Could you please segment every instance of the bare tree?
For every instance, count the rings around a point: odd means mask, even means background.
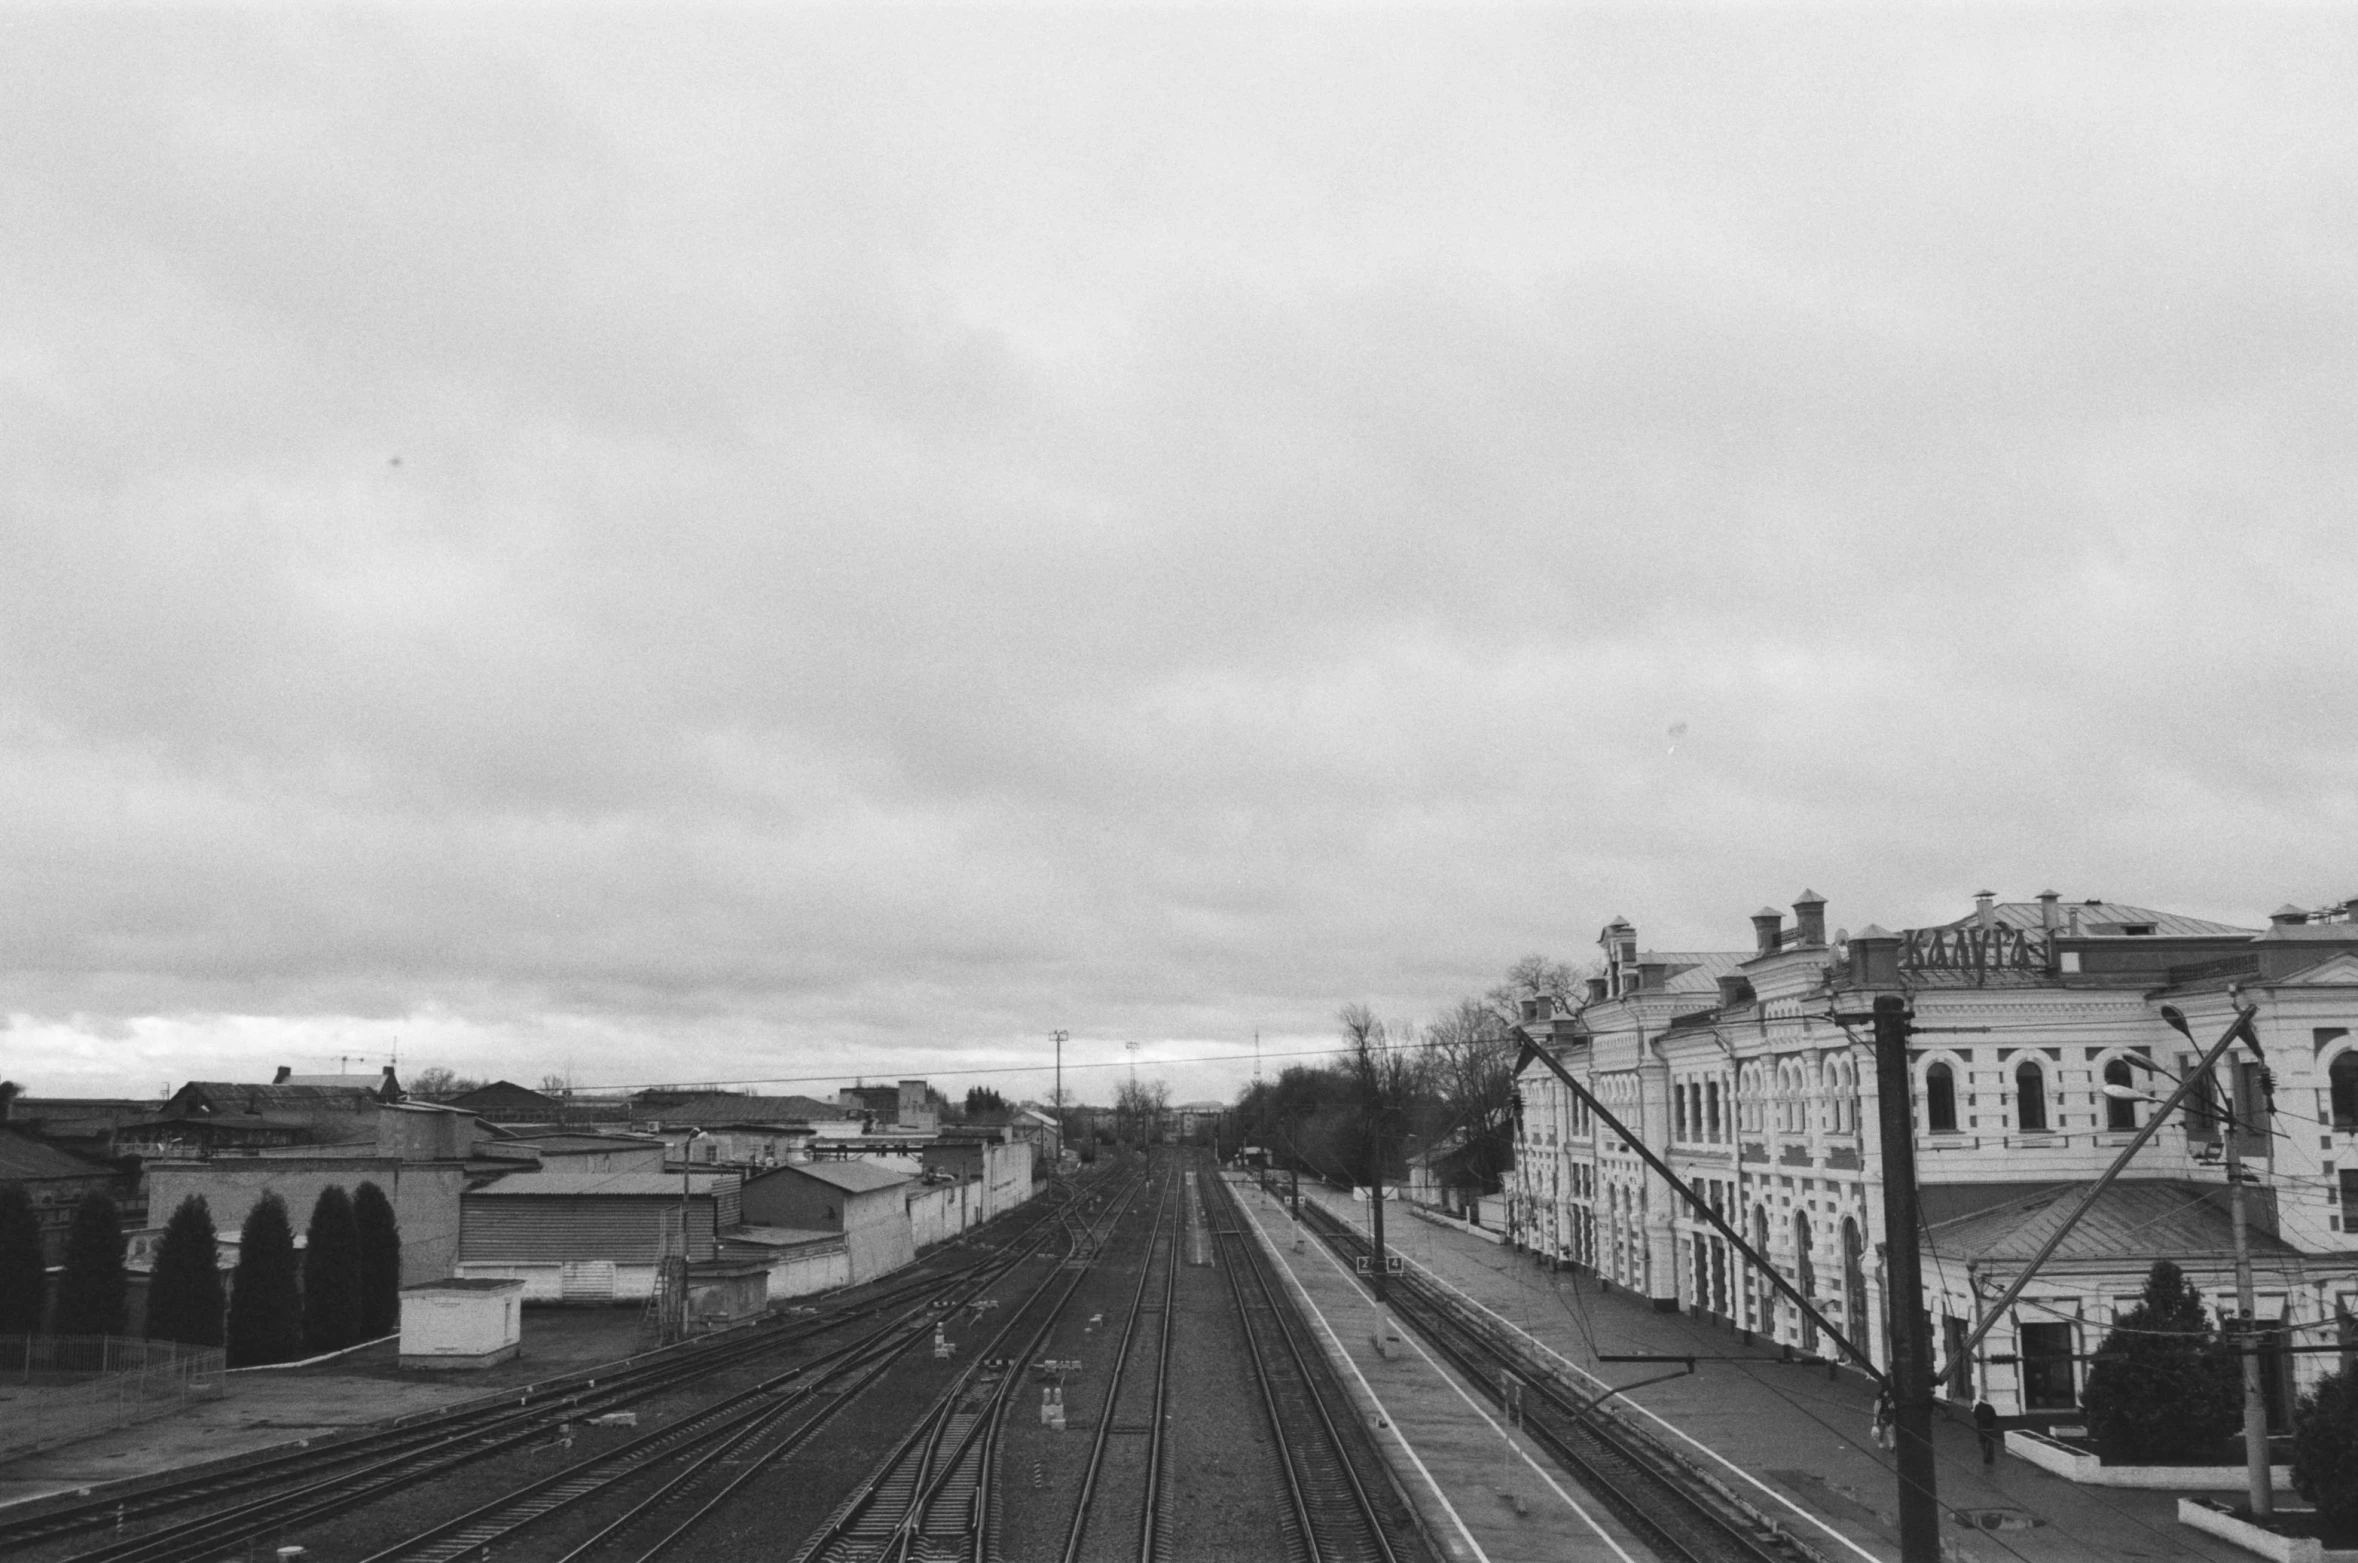
[[[433,1066],[420,1071],[410,1079],[408,1090],[411,1095],[423,1097],[434,1097],[460,1094],[477,1088],[481,1083],[474,1079],[461,1076],[445,1066]]]
[[[1489,1194],[1501,1187],[1512,1156],[1512,1113],[1517,1046],[1509,1025],[1492,1001],[1466,998],[1424,1029],[1424,1066],[1428,1084],[1441,1109],[1438,1138],[1452,1143],[1443,1163],[1456,1180]]]
[[[1159,1142],[1161,1127],[1169,1104],[1169,1086],[1159,1078],[1145,1081],[1124,1081],[1118,1084],[1115,1107],[1126,1137],[1140,1144]]]

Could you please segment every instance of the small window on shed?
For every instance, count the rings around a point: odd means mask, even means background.
[[[1930,1132],[1954,1132],[1957,1127],[1954,1075],[1948,1063],[1935,1062],[1926,1071],[1926,1095],[1927,1127]]]

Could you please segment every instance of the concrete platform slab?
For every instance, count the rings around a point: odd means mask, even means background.
[[[1484,1403],[1411,1337],[1387,1353],[1376,1345],[1387,1319],[1363,1284],[1322,1245],[1307,1239],[1296,1251],[1293,1226],[1282,1204],[1245,1182],[1238,1191],[1268,1251],[1276,1256],[1343,1376],[1435,1541],[1453,1558],[1480,1563],[1646,1563],[1651,1555],[1495,1417]]]
[[[1622,1400],[1761,1509],[1790,1519],[1794,1532],[1835,1563],[1890,1563],[1897,1559],[1896,1478],[1891,1461],[1868,1437],[1874,1391],[1862,1376],[1779,1361],[1776,1351],[1745,1346],[1733,1329],[1706,1317],[1655,1311],[1647,1300],[1572,1271],[1546,1272],[1529,1255],[1414,1217],[1394,1204],[1386,1222],[1389,1249],[1549,1354],[1576,1383],[1630,1382],[1657,1369],[1600,1363],[1598,1355],[1694,1353],[1703,1359],[1696,1374],[1640,1389]],[[1970,1423],[1943,1413],[1934,1429],[1945,1551],[1959,1563],[2246,1562],[2249,1555],[2177,1522],[2174,1494],[2079,1487],[2003,1454],[1985,1468]],[[1305,1185],[1304,1194],[1364,1231],[1365,1203]]]

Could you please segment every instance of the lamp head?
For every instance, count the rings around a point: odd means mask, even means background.
[[[2157,1100],[2151,1094],[2129,1086],[2109,1083],[2101,1086],[2102,1094],[2110,1099],[2133,1101],[2150,1101]]]
[[[2184,1014],[2174,1006],[2165,1004],[2160,1007],[2160,1013],[2165,1022],[2192,1041],[2192,1035]]]

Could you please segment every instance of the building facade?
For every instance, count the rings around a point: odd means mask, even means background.
[[[2344,1196],[2358,1201],[2358,1143],[2358,927],[2340,907],[2323,917],[2287,908],[2264,931],[2053,893],[2006,905],[1985,893],[1970,914],[1938,927],[1828,935],[1823,899],[1805,891],[1791,910],[1755,913],[1750,951],[1642,952],[1635,928],[1618,919],[1601,932],[1602,970],[1578,1005],[1526,1004],[1510,1238],[1547,1262],[1580,1266],[1665,1308],[1701,1312],[1770,1342],[1835,1355],[1832,1343],[1527,1051],[1544,1047],[1872,1360],[1886,1361],[1883,1215],[1875,1063],[1866,1016],[1878,996],[1900,995],[1911,1008],[1910,1091],[1924,1229],[1917,1237],[1946,1396],[2016,1415],[2071,1415],[2092,1353],[2158,1258],[2170,1258],[2225,1312],[2235,1304],[2222,1135],[2234,1131],[2255,1181],[2246,1189],[2273,1410],[2338,1359],[2273,1349],[2332,1341],[2358,1301],[2358,1239],[2344,1234]],[[2262,1053],[2235,1044],[2210,1087],[2152,1136],[1970,1357],[1954,1349],[2232,1018],[2238,1002],[2253,1006]]]

